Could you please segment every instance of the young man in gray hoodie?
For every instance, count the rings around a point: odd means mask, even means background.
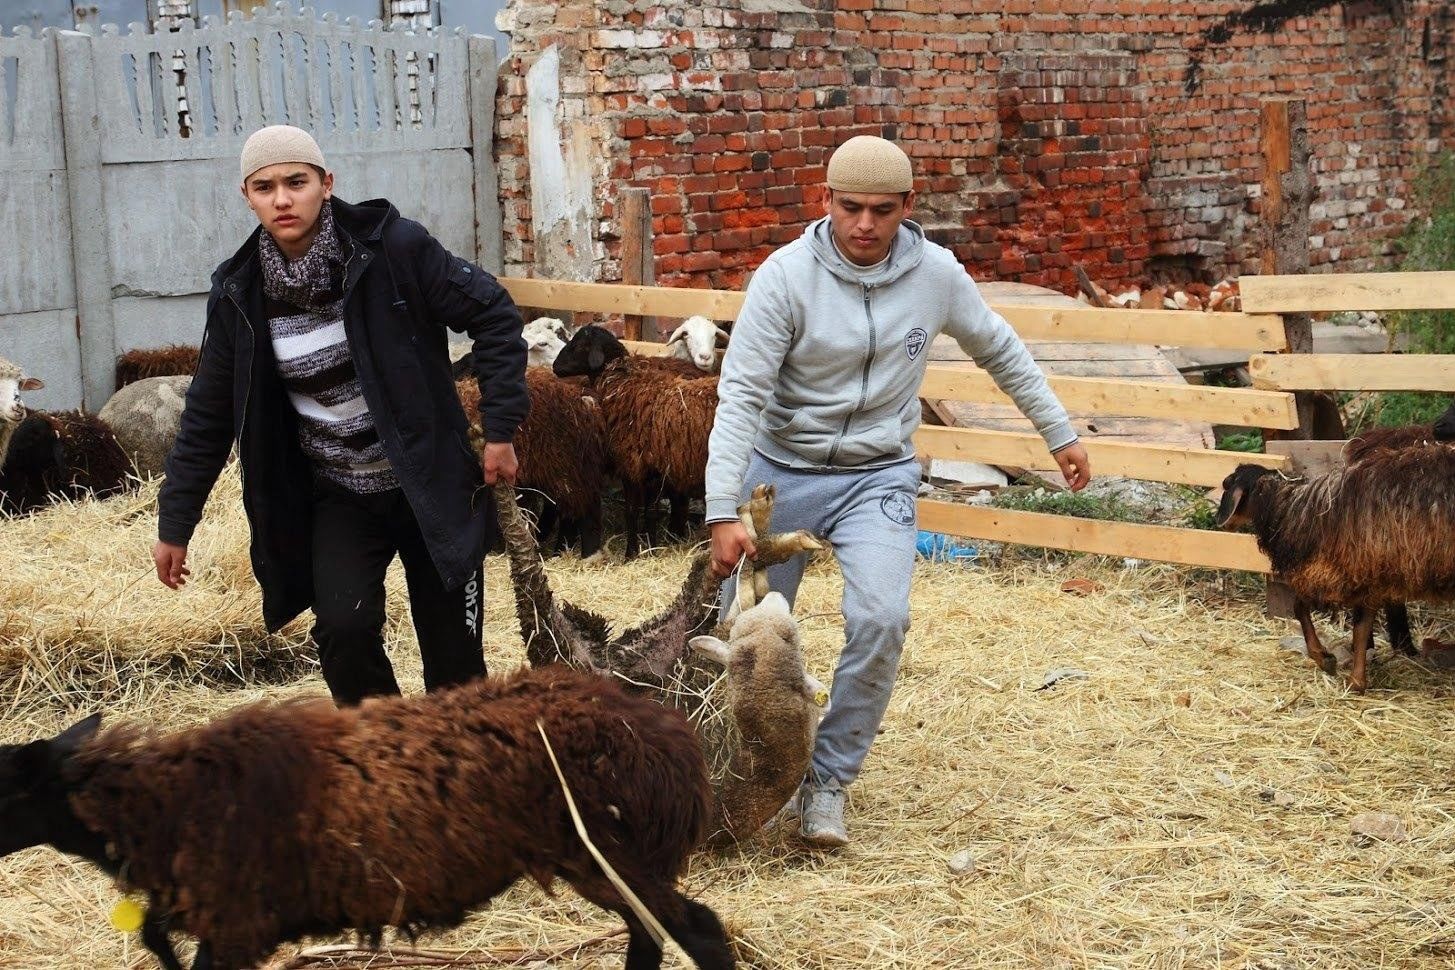
[[[881,138],[858,135],[837,148],[829,162],[827,216],[808,226],[802,237],[771,254],[752,278],[722,366],[714,428],[710,437],[706,495],[715,573],[726,578],[754,548],[735,510],[758,482],[776,485],[775,530],[807,529],[830,539],[844,579],[845,642],[832,683],[830,708],[819,728],[811,767],[797,800],[802,837],[822,846],[846,845],[845,788],[857,777],[888,705],[909,620],[909,593],[916,546],[916,497],[920,471],[910,437],[921,420],[918,392],[934,337],[947,332],[994,379],[1038,429],[1071,489],[1082,489],[1091,478],[1087,455],[1038,366],[1007,322],[987,307],[972,279],[950,251],[929,241],[909,217],[913,202],[911,160],[900,148]],[[793,602],[804,568],[802,557],[769,570],[770,585]],[[733,586],[724,584],[724,606]]]

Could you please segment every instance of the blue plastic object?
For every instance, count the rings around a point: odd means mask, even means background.
[[[955,537],[940,533],[920,530],[917,535],[916,549],[919,555],[926,560],[947,562],[974,559],[978,554],[975,546],[966,544]]]

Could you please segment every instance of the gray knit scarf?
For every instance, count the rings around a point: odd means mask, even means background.
[[[335,267],[341,267],[345,262],[340,241],[334,223],[331,204],[326,201],[320,211],[319,230],[307,252],[297,260],[290,260],[284,255],[271,235],[265,231],[260,236],[259,248],[265,294],[270,298],[316,312],[326,309],[338,300],[338,274]]]

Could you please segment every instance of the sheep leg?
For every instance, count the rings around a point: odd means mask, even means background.
[[[177,956],[171,943],[168,930],[169,916],[149,906],[146,911],[141,930],[142,941],[148,950],[154,954],[164,970],[185,970]]]
[[[191,970],[213,970],[214,964],[210,944],[205,941],[201,941],[198,945]]]
[[[623,558],[629,560],[635,558],[639,552],[639,538],[638,534],[645,494],[645,490],[640,484],[623,482],[624,516],[626,535],[626,546]]]
[[[601,550],[602,542],[602,508],[598,497],[583,518],[579,521],[580,535],[580,557],[586,559],[595,555]]]
[[[1333,657],[1325,651],[1316,631],[1308,604],[1300,599],[1295,602],[1295,612],[1305,640],[1307,654],[1310,660],[1328,675],[1336,674],[1336,663]]]
[[[668,531],[673,538],[680,539],[686,538],[690,533],[688,522],[688,504],[689,500],[687,495],[674,490],[669,493],[670,512],[668,526]]]
[[[621,913],[628,925],[629,939],[624,970],[658,970],[662,964],[663,950],[653,939],[629,907]]]
[[[674,922],[666,927],[682,948],[701,970],[729,970],[734,967],[736,962],[723,925],[711,908],[679,895],[685,914],[681,923]]]
[[[1405,603],[1391,603],[1384,608],[1386,631],[1392,647],[1397,651],[1409,656],[1417,656],[1417,651],[1413,642],[1407,607]]]
[[[1354,609],[1352,618],[1353,634],[1353,656],[1350,675],[1350,688],[1361,694],[1367,690],[1367,656],[1372,647],[1375,612],[1363,607]]]

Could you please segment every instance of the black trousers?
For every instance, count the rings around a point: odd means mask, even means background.
[[[419,644],[426,690],[434,690],[485,675],[482,641],[483,577],[478,567],[462,588],[445,590],[407,500],[399,489],[364,496],[323,480],[315,485],[312,550],[316,624],[311,632],[318,649],[323,675],[335,701],[341,706],[356,704],[366,696],[400,692],[383,644],[386,572],[396,553],[403,563],[414,625]]]

